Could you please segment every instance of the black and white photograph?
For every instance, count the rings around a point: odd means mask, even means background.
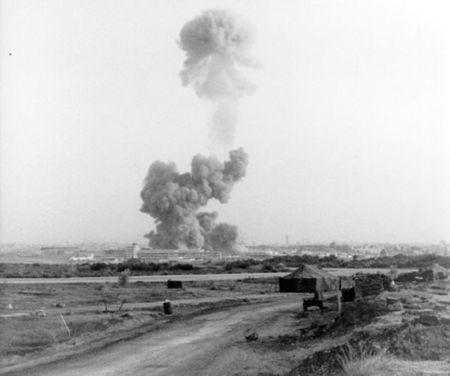
[[[0,0],[0,376],[450,376],[450,2],[441,0]]]

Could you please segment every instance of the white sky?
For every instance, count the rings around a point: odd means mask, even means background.
[[[250,242],[276,242],[289,235],[291,242],[307,239],[314,241],[450,241],[450,22],[450,2],[379,0],[223,1],[1,0],[1,242],[140,241],[154,221],[139,211],[141,183],[152,160],[175,160],[181,172],[188,168],[192,155],[208,150],[208,108],[190,89],[181,87],[179,75],[184,57],[176,42],[181,25],[208,8],[232,8],[252,21],[257,29],[256,55],[263,67],[256,73],[257,93],[242,100],[235,146],[244,146],[251,157],[247,179],[235,186],[229,205],[211,205],[220,211],[220,220],[237,224]]]

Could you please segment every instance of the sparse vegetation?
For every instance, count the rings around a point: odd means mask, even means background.
[[[125,269],[119,276],[118,281],[119,286],[127,286],[129,282],[130,272],[130,270],[129,269]]]
[[[31,314],[18,317],[0,317],[0,367],[20,356],[37,353],[50,347],[59,346],[69,340],[81,341],[86,339],[93,340],[97,337],[106,336],[119,330],[126,330],[141,325],[154,322],[160,317],[160,306],[146,310],[132,308],[135,303],[161,302],[166,298],[172,300],[207,297],[224,299],[242,296],[244,294],[262,294],[276,291],[277,287],[274,278],[265,280],[233,281],[216,281],[212,290],[210,281],[184,282],[184,289],[167,289],[166,283],[149,283],[141,282],[125,285],[119,283],[89,284],[38,284],[24,285],[2,284],[2,303],[0,313],[5,314],[20,312],[30,312]],[[190,307],[177,308],[177,313],[204,309],[205,305],[195,305]],[[62,313],[69,329],[70,336],[61,318],[58,312]],[[7,308],[9,302],[13,306],[13,311]],[[209,306],[219,306],[218,302]],[[37,315],[41,311],[46,315]],[[55,308],[61,308],[56,313]]]
[[[301,302],[298,295],[292,297],[298,302],[297,308],[281,312],[276,319],[268,317],[266,323],[273,322],[275,330],[267,330],[266,325],[255,323],[240,329],[240,337],[245,344],[240,350],[263,353],[282,358],[288,354],[299,354],[296,360],[291,357],[287,375],[294,376],[307,374],[313,376],[406,375],[408,371],[424,370],[425,361],[429,369],[442,365],[450,350],[450,321],[438,316],[447,309],[442,296],[433,296],[439,286],[439,292],[447,293],[449,283],[440,281],[436,286],[425,283],[404,285],[401,291],[391,291],[343,304],[341,314],[337,315],[334,298],[325,300],[326,309],[323,314],[318,310],[300,313]],[[164,283],[152,283],[138,282],[131,284],[112,283],[96,284],[55,284],[5,285],[3,289],[5,301],[11,302],[15,311],[44,311],[46,315],[33,315],[22,317],[0,317],[0,332],[5,333],[0,344],[0,364],[40,354],[42,350],[51,351],[73,343],[109,338],[120,332],[127,332],[142,325],[153,325],[162,316],[161,304],[166,298],[172,301],[189,298],[218,297],[225,300],[235,296],[243,305],[251,302],[244,294],[275,292],[279,289],[274,277],[265,279],[247,279],[240,281],[208,281],[186,282],[183,289],[168,289]],[[203,308],[183,305],[174,312],[176,318]],[[252,260],[232,264],[233,269],[240,267],[248,270],[261,265]],[[405,308],[400,315],[393,313],[389,306],[391,300],[400,301]],[[143,308],[143,302],[159,302],[152,308]],[[208,309],[219,310],[220,304],[210,303]],[[59,317],[60,313],[64,315],[69,331],[65,328],[64,323]],[[3,305],[0,310],[7,314],[12,312]],[[57,306],[65,309],[56,310]]]
[[[303,263],[317,265],[324,268],[388,268],[394,264],[399,268],[417,268],[426,267],[436,263],[450,269],[450,257],[440,256],[432,254],[413,256],[400,255],[377,258],[345,260],[340,259],[333,255],[324,257],[308,255],[279,256],[263,260],[247,259],[242,259],[231,261],[209,262],[202,265],[194,265],[190,263],[149,263],[136,259],[131,259],[122,263],[114,264],[99,263],[69,264],[20,264],[0,263],[0,278],[60,278],[75,277],[116,276],[128,269],[132,275],[173,274],[235,273],[244,272],[284,272]]]
[[[414,366],[414,362],[406,361],[398,359],[392,356],[381,353],[374,355],[363,354],[356,357],[344,358],[342,365],[343,370],[342,372],[342,376],[390,376],[394,375],[399,376],[411,376]]]

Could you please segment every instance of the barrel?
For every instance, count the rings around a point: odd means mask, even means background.
[[[163,303],[163,310],[165,314],[172,314],[172,306],[170,301],[169,300],[165,300]]]

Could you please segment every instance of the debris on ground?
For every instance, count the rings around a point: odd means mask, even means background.
[[[255,331],[248,329],[244,334],[246,341],[250,342],[258,340],[259,337],[256,331]]]
[[[341,315],[337,316],[332,324],[327,326],[322,332],[321,343],[321,349],[305,357],[294,370],[290,371],[289,376],[305,375],[318,376],[343,375],[339,370],[342,363],[342,354],[349,349],[359,357],[376,356],[385,352],[387,357],[397,359],[405,365],[409,361],[444,361],[448,359],[450,365],[450,299],[437,300],[434,296],[437,292],[448,296],[446,287],[434,287],[429,283],[422,283],[418,284],[410,283],[402,285],[399,291],[382,292],[380,279],[372,277],[359,279],[359,294],[369,294],[351,303],[344,303]],[[335,340],[349,336],[342,344],[333,344],[331,340]],[[302,334],[310,333],[310,329],[302,326]],[[299,349],[304,348],[299,338],[296,345]],[[377,297],[374,291],[380,291]]]
[[[355,284],[355,290],[356,296],[362,297],[371,296],[375,296],[381,294],[385,290],[391,289],[390,288],[392,280],[387,276],[383,274],[379,273],[375,274],[365,274],[359,273],[354,276]]]

